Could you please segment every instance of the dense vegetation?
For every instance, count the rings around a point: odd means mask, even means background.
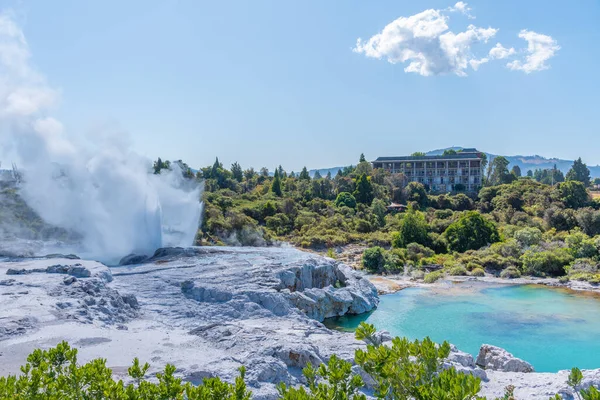
[[[35,350],[28,358],[19,376],[0,377],[0,400],[18,399],[27,400],[60,400],[67,399],[114,400],[251,400],[252,394],[244,381],[245,369],[240,367],[240,374],[233,383],[224,382],[219,378],[207,378],[198,386],[183,382],[176,374],[176,366],[168,365],[152,379],[147,378],[149,364],[141,364],[137,357],[128,371],[129,383],[114,380],[105,359],[95,359],[83,365],[77,364],[77,350],[63,342],[48,350]],[[390,344],[382,345],[373,326],[364,323],[356,330],[356,337],[367,344],[367,348],[356,350],[354,362],[372,381],[373,396],[378,399],[451,400],[486,400],[479,396],[481,382],[479,378],[442,366],[450,351],[450,346],[447,342],[437,345],[428,338],[411,342],[403,338],[394,338]],[[365,400],[366,396],[362,392],[366,387],[362,376],[352,370],[352,364],[333,355],[328,362],[315,368],[309,363],[303,370],[305,386],[291,387],[281,382],[278,387],[279,399],[286,400]],[[583,376],[581,371],[573,368],[567,382],[584,400],[600,400],[600,393],[593,387],[583,391],[579,389]],[[503,399],[514,399],[514,387],[509,386]],[[558,394],[554,399],[562,399]]]
[[[279,166],[272,174],[264,167],[258,173],[252,169],[243,170],[237,162],[226,170],[217,159],[213,165],[197,171],[196,178],[205,181],[205,215],[198,241],[203,243],[245,245],[261,245],[285,242],[335,255],[331,250],[354,242],[365,247],[363,266],[374,273],[393,273],[408,271],[414,277],[434,281],[445,274],[478,276],[488,273],[511,278],[523,275],[548,276],[562,276],[566,279],[587,280],[593,283],[600,282],[598,263],[600,259],[600,203],[589,196],[590,175],[586,166],[579,158],[565,177],[555,169],[531,171],[524,177],[518,168],[508,169],[509,163],[504,157],[495,157],[487,168],[484,187],[477,193],[463,193],[460,186],[452,194],[434,194],[423,184],[408,181],[402,174],[394,174],[372,167],[361,154],[359,165],[344,168],[334,176],[310,175],[305,167],[300,173],[288,173]],[[388,212],[387,206],[392,202],[408,204],[408,211],[403,213]]]

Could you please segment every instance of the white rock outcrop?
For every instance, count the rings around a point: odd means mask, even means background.
[[[506,372],[514,372],[527,373],[534,372],[534,369],[532,365],[525,361],[513,356],[512,354],[501,348],[487,344],[483,344],[480,349],[475,364],[478,366],[486,370],[492,370]]]
[[[175,363],[181,376],[193,382],[201,382],[204,377],[219,376],[231,380],[237,375],[237,368],[243,365],[247,368],[247,382],[258,399],[276,397],[276,383],[299,384],[302,380],[300,370],[309,362],[316,365],[326,361],[334,353],[347,360],[353,359],[354,350],[363,345],[350,334],[331,331],[319,322],[325,318],[367,312],[376,307],[379,301],[375,287],[350,268],[336,261],[288,248],[169,248],[158,250],[149,260],[129,255],[122,266],[109,268],[97,262],[66,258],[0,260],[0,375],[18,373],[28,354],[37,347],[48,347],[65,340],[78,347],[80,359],[106,358],[116,375],[124,374],[134,357],[150,362],[154,374],[167,363]]]

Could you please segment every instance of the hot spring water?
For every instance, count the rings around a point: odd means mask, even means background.
[[[421,339],[427,336],[438,342],[446,340],[454,344],[460,349],[476,356],[482,343],[491,344],[504,348],[514,355],[531,363],[538,372],[553,372],[574,367],[592,369],[600,367],[600,296],[594,294],[549,288],[537,285],[513,286],[494,286],[470,283],[448,284],[448,288],[408,288],[393,294],[382,296],[379,308],[370,314],[361,316],[350,316],[328,321],[329,326],[344,329],[355,329],[362,320],[373,324],[379,329],[388,330],[395,336],[405,336],[411,339]]]

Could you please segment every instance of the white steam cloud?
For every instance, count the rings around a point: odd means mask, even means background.
[[[124,147],[122,141],[103,137],[85,141],[81,137],[68,135],[60,122],[48,114],[57,104],[59,95],[32,66],[29,48],[22,31],[10,14],[4,12],[0,17],[0,132],[3,152],[17,158],[24,171],[24,180],[20,188],[22,197],[46,222],[79,233],[82,237],[81,247],[73,250],[83,255],[112,263],[128,253],[149,254],[160,246],[188,246],[193,244],[201,216],[200,187],[196,182],[184,179],[176,163],[171,171],[157,175],[151,174],[151,162]]]

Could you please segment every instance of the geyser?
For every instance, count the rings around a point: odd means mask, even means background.
[[[15,158],[24,169],[24,179],[20,187],[22,197],[48,223],[79,233],[82,239],[72,251],[107,262],[113,262],[130,253],[148,254],[163,246],[192,246],[199,225],[201,214],[201,185],[194,180],[184,179],[176,162],[171,170],[155,175],[151,173],[151,161],[129,150],[121,135],[95,135],[85,138],[66,134],[61,123],[47,114],[58,98],[57,92],[47,85],[44,78],[31,67],[29,47],[21,30],[8,13],[0,14],[0,128],[2,135],[1,155]]]

